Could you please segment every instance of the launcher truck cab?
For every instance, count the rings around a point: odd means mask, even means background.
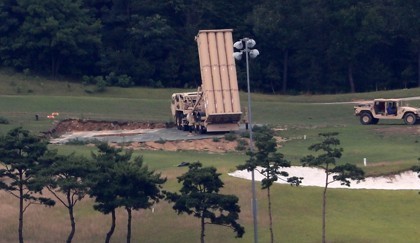
[[[354,106],[354,114],[360,117],[360,123],[364,125],[377,124],[381,119],[392,120],[400,119],[404,120],[404,123],[408,125],[413,125],[420,120],[420,108],[411,107],[407,105],[400,99],[375,99],[371,101],[362,102]]]

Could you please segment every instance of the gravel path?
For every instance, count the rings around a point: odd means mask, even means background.
[[[64,144],[68,142],[73,140],[84,141],[91,141],[93,140],[119,143],[128,142],[143,142],[164,140],[167,141],[183,140],[202,139],[218,137],[223,137],[225,133],[215,133],[197,134],[179,130],[176,128],[161,128],[157,129],[146,129],[124,130],[117,130],[95,131],[86,131],[72,132],[66,133],[59,137],[50,140],[50,143],[57,144]],[[245,126],[241,126],[240,131],[245,130]]]

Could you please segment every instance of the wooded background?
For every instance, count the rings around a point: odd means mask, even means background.
[[[255,39],[261,56],[250,61],[251,77],[253,91],[290,94],[363,92],[368,91],[420,87],[420,1],[416,0],[235,0],[228,1],[220,0],[72,0],[0,0],[0,66],[13,68],[26,73],[49,76],[55,78],[69,78],[86,82],[104,82],[108,85],[195,88],[201,84],[197,47],[194,38],[200,29],[234,29],[234,41],[247,37]],[[245,61],[237,63],[240,89],[246,90]]]

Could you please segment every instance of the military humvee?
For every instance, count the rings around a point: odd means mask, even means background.
[[[354,114],[360,117],[360,121],[362,125],[377,124],[380,119],[403,119],[405,124],[410,125],[414,124],[420,120],[420,108],[417,108],[406,106],[401,99],[375,99],[372,101],[368,101],[360,103],[354,107]]]

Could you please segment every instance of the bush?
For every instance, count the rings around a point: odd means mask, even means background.
[[[118,75],[118,76],[113,72],[112,72],[105,76],[105,80],[106,80],[108,85],[112,86],[125,87],[130,87],[134,85],[134,84],[131,77],[125,74],[123,75]]]
[[[97,145],[95,144],[100,144],[101,142],[100,140],[96,139],[90,139],[84,140],[80,140],[76,138],[77,139],[71,139],[69,140],[64,144],[69,145],[82,145],[93,144]]]
[[[165,142],[167,141],[161,138],[158,138],[160,139],[154,142],[156,143],[163,144],[167,143]]]
[[[7,118],[1,117],[0,118],[0,124],[9,124],[9,122]]]
[[[237,146],[234,148],[239,151],[243,151],[247,149],[248,143],[246,140],[242,139],[238,139],[237,142]]]
[[[237,135],[233,132],[232,131],[230,132],[225,134],[224,136],[225,140],[229,141],[233,141],[237,139]]]
[[[240,133],[240,137],[245,138],[250,138],[250,135],[249,131],[244,132]]]
[[[82,78],[82,84],[85,86],[89,85],[94,84],[94,78],[95,77],[91,76],[84,75]]]
[[[213,137],[212,141],[215,142],[219,142],[220,140],[221,139],[217,137]]]
[[[107,82],[102,76],[98,76],[96,77],[95,78],[96,87],[95,90],[97,92],[104,92],[106,90]]]
[[[134,82],[133,82],[131,77],[127,75],[122,75],[118,76],[116,85],[120,87],[130,87],[134,85]]]

